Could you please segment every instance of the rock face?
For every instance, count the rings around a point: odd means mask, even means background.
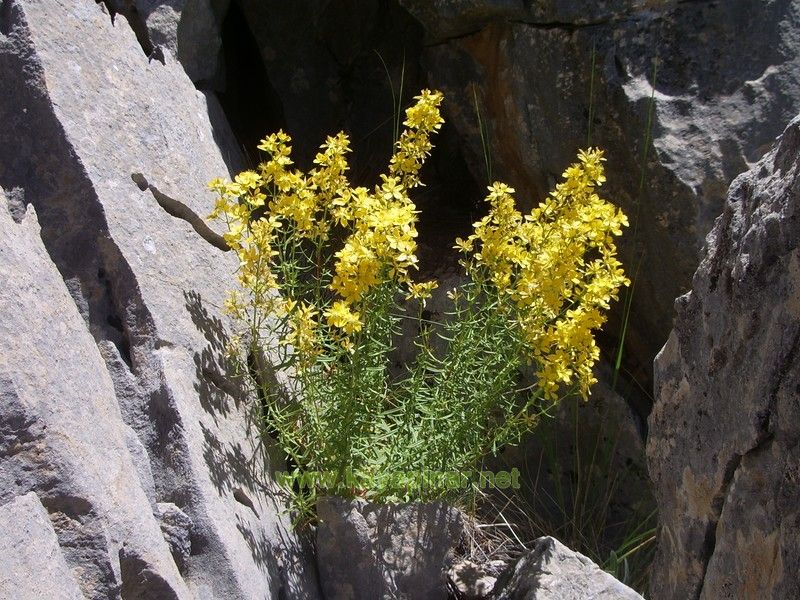
[[[441,503],[384,505],[376,505],[360,500],[349,501],[337,498],[324,498],[317,503],[320,522],[317,533],[317,549],[322,589],[326,598],[340,600],[405,598],[409,600],[431,600],[447,598],[446,583],[446,559],[459,540],[463,529],[460,511]]]
[[[231,0],[103,0],[112,15],[119,14],[127,20],[129,25],[135,32],[142,48],[149,56],[163,60],[166,53],[181,63],[193,82],[211,84],[220,76],[221,62],[221,43],[219,23],[222,14],[227,10]]]
[[[535,540],[533,549],[519,560],[513,570],[498,582],[495,596],[496,600],[642,600],[641,596],[602,570],[588,558],[571,550],[552,537],[543,537]]]
[[[399,0],[424,25],[425,43],[422,59],[431,85],[445,91],[445,116],[458,132],[477,181],[487,180],[476,102],[488,141],[493,179],[500,178],[517,188],[519,198],[530,205],[539,202],[580,148],[590,143],[606,148],[608,182],[603,192],[625,209],[634,224],[621,241],[624,263],[636,281],[627,341],[629,368],[646,388],[652,360],[671,328],[671,300],[688,288],[702,241],[722,207],[725,191],[733,178],[759,159],[790,119],[800,110],[800,17],[792,0],[747,0],[733,3],[623,0],[522,2],[507,0]],[[612,323],[607,329],[612,336],[620,329]]]
[[[656,361],[656,402],[649,422],[648,461],[660,510],[661,528],[658,554],[652,573],[653,598],[800,598],[800,579],[795,566],[800,563],[799,511],[800,424],[800,117],[791,122],[773,149],[753,169],[734,180],[722,213],[708,237],[703,259],[694,276],[691,292],[677,299],[675,328]]]
[[[81,592],[72,572],[67,564],[47,512],[33,491],[0,507],[0,529],[5,533],[0,538],[0,597],[24,600],[37,600],[41,598],[62,598],[66,600],[84,600],[85,596]]]
[[[236,264],[219,235],[202,221],[214,201],[204,186],[209,179],[229,173],[226,162],[239,160],[236,148],[224,145],[231,135],[213,100],[196,90],[182,68],[167,52],[163,61],[147,58],[125,18],[112,20],[101,4],[65,0],[9,0],[0,9],[0,124],[0,184],[7,192],[0,205],[0,405],[0,505],[34,491],[48,513],[67,564],[86,598],[212,598],[317,597],[315,572],[304,546],[290,530],[268,475],[270,464],[248,424],[252,401],[227,378],[224,348],[228,325],[219,312]]]
[[[101,0],[0,0],[0,411],[0,522],[18,523],[33,545],[22,549],[20,536],[4,538],[0,559],[11,571],[46,556],[39,580],[25,582],[34,595],[52,595],[45,586],[60,581],[62,595],[94,598],[318,598],[316,572],[305,544],[291,531],[267,472],[275,468],[250,429],[253,401],[228,378],[224,347],[230,326],[219,311],[236,264],[219,233],[202,220],[213,202],[204,184],[255,159],[244,155],[267,130],[285,127],[298,138],[295,154],[304,167],[325,135],[347,128],[359,153],[352,176],[366,184],[389,158],[395,109],[425,85],[445,90],[447,122],[426,176],[420,239],[434,265],[479,212],[480,185],[489,175],[509,181],[528,206],[544,195],[581,145],[596,144],[608,149],[608,195],[626,209],[634,223],[622,253],[636,284],[627,345],[630,371],[645,386],[650,361],[671,328],[671,299],[688,287],[704,234],[725,204],[689,293],[678,301],[679,319],[657,362],[657,403],[650,422],[649,465],[662,513],[660,553],[653,577],[654,597],[799,596],[797,527],[798,319],[798,121],[793,122],[774,151],[758,163],[781,127],[800,110],[800,14],[796,0],[745,0],[735,3],[670,0],[543,1],[491,0]],[[0,569],[2,593],[17,582]],[[735,174],[751,169],[724,195]]]
[[[0,304],[0,333],[3,341],[0,366],[0,503],[33,491],[47,509],[65,559],[72,568],[84,594],[90,598],[110,598],[121,589],[157,592],[167,599],[189,596],[162,536],[127,445],[142,445],[122,419],[112,383],[99,351],[64,284],[41,243],[35,214],[31,208],[15,224],[3,195],[0,213],[0,273],[4,282]],[[32,545],[50,543],[39,525],[36,515],[31,515],[29,533],[43,533]],[[19,318],[35,307],[36,319]],[[147,587],[135,588],[140,581]]]

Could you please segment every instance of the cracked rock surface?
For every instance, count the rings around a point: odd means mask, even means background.
[[[120,589],[142,590],[141,584],[167,598],[189,597],[152,512],[152,508],[126,442],[132,432],[122,419],[112,380],[98,350],[65,285],[42,245],[35,213],[31,207],[17,224],[7,210],[5,196],[0,192],[0,278],[3,282],[0,305],[0,503],[5,514],[19,517],[15,527],[1,530],[18,535],[30,534],[29,545],[54,556],[52,567],[41,576],[59,577],[59,562],[65,561],[86,598],[114,598]],[[0,580],[0,597],[16,598],[15,589],[26,590],[26,581]],[[10,550],[1,570],[10,572],[17,558]],[[40,518],[42,504],[49,515],[50,534]],[[35,318],[24,317],[35,306]]]
[[[167,54],[163,62],[146,57],[126,19],[112,19],[102,3],[68,0],[6,0],[0,4],[0,184],[8,192],[0,204],[0,265],[2,282],[0,314],[0,505],[33,490],[46,508],[65,558],[86,598],[316,598],[316,575],[305,546],[291,531],[267,472],[282,465],[271,465],[248,426],[252,400],[225,379],[224,346],[229,328],[219,311],[236,264],[215,233],[202,222],[214,202],[205,182],[228,173],[225,160],[236,159],[237,149],[220,145],[230,137],[209,98],[196,90],[180,64]]]
[[[800,302],[800,117],[792,121],[771,151],[753,169],[734,180],[722,211],[706,241],[704,256],[694,276],[691,292],[676,300],[677,319],[670,338],[655,361],[656,401],[651,417],[647,454],[661,517],[658,554],[652,572],[651,594],[655,598],[800,598],[800,582],[796,567],[800,562],[800,541],[797,535],[800,505]]]

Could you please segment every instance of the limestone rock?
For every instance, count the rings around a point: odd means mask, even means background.
[[[325,498],[318,502],[317,509],[320,522],[317,532],[317,549],[321,583],[325,597],[340,600],[405,598],[409,600],[447,599],[446,582],[446,559],[459,540],[463,527],[460,511],[441,503],[382,505],[359,500],[350,501],[338,498]]]
[[[48,515],[35,493],[31,492],[0,506],[0,530],[3,534],[0,538],[0,598],[20,600],[38,600],[42,598],[60,598],[66,600],[81,600],[85,599],[64,557]]]
[[[800,457],[800,285],[800,118],[793,120],[772,150],[751,170],[737,178],[730,188],[724,209],[707,238],[704,256],[694,276],[691,292],[677,299],[675,327],[655,363],[656,401],[651,417],[647,454],[660,512],[661,528],[651,587],[653,598],[800,598],[800,581],[795,566],[800,563],[798,524]]]
[[[179,569],[185,570],[191,553],[192,521],[182,510],[172,503],[158,503],[158,516],[162,533],[168,544],[173,557]]]
[[[601,24],[625,18],[644,6],[642,0],[605,0],[598,2],[588,2],[584,0],[554,0],[522,3],[517,0],[399,0],[424,26],[428,44],[442,43],[448,39],[463,36],[477,31],[494,21],[512,21],[543,27],[571,26],[575,27]],[[678,0],[650,0],[646,5],[650,10],[676,4]]]
[[[97,348],[61,278],[42,245],[35,213],[30,207],[20,223],[13,221],[4,197],[0,194],[0,278],[4,282],[0,298],[0,504],[34,490],[49,513],[66,561],[73,570],[84,595],[89,598],[104,598],[115,589],[135,589],[142,582],[165,598],[188,597],[187,589],[177,570],[155,520],[126,443],[128,428],[122,421],[113,386]]]
[[[588,558],[571,550],[552,537],[542,537],[534,542],[534,548],[519,560],[512,572],[508,573],[498,585],[496,599],[503,600],[641,600],[641,596],[602,570]]]
[[[73,538],[59,541],[79,553],[83,534],[104,542],[95,555],[86,556],[87,570],[98,583],[96,594],[113,594],[113,582],[146,581],[139,574],[155,572],[175,593],[144,585],[130,594],[213,598],[316,597],[315,575],[305,547],[291,531],[268,475],[270,465],[251,430],[253,402],[228,378],[224,350],[229,328],[219,311],[237,265],[218,233],[203,221],[214,201],[205,183],[228,172],[224,155],[237,155],[236,148],[219,148],[225,122],[212,123],[208,98],[196,90],[181,66],[167,53],[163,62],[147,59],[126,19],[111,19],[101,4],[65,0],[9,0],[0,12],[0,76],[5,92],[0,100],[0,186],[14,191],[17,219],[27,203],[37,210],[43,244],[56,267],[47,280],[21,256],[8,266],[3,281],[17,282],[22,291],[4,291],[2,355],[14,368],[3,376],[3,400],[21,408],[1,411],[54,455],[46,460],[65,463],[56,471],[45,464],[25,476],[44,478],[62,500],[47,509],[84,519],[55,521],[55,528],[80,525]],[[180,576],[153,513],[158,503],[172,503],[192,519],[191,547],[184,578]],[[22,229],[8,215],[2,242],[5,253],[19,247]],[[119,550],[130,559],[118,569],[105,556],[138,528],[140,532]],[[67,461],[58,451],[60,441],[81,448],[80,462]],[[126,438],[123,423],[136,432],[148,460]],[[44,483],[31,480],[20,490],[4,485],[0,494],[24,493]],[[0,476],[14,478],[13,467],[2,465]]]
[[[219,18],[227,8],[230,0],[105,0],[113,15],[119,14],[126,19],[136,34],[142,48],[148,58],[162,60],[164,51],[180,62],[193,82],[206,85],[213,83],[218,76],[220,68],[221,41],[219,27]]]
[[[588,558],[571,550],[552,537],[541,537],[534,542],[534,548],[520,559],[512,571],[498,583],[496,596],[497,600],[642,600],[641,596],[602,570]]]

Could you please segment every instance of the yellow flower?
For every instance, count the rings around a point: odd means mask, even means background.
[[[350,305],[343,301],[337,301],[324,313],[329,325],[336,327],[344,331],[347,335],[351,335],[361,330],[362,326],[359,313],[351,310]]]
[[[299,359],[301,366],[307,366],[320,352],[317,336],[318,324],[316,320],[318,312],[313,306],[304,302],[302,303],[291,303],[292,310],[288,313],[289,317],[288,322],[289,330],[282,342],[292,346]]]
[[[382,198],[387,201],[398,200],[403,200],[405,197],[405,191],[398,178],[394,177],[388,177],[385,175],[381,175],[383,182],[379,188]]]
[[[455,241],[454,249],[461,251],[459,252],[468,253],[473,250],[473,239],[471,238],[464,240],[458,236]]]
[[[408,294],[406,295],[406,299],[410,299],[412,298],[424,300],[430,298],[433,292],[438,286],[438,282],[434,281],[430,281],[422,283],[410,283],[408,286]]]
[[[466,240],[456,239],[456,247],[472,258],[463,262],[470,274],[490,283],[500,296],[506,296],[514,303],[517,314],[516,321],[539,367],[538,377],[545,397],[555,399],[562,385],[577,383],[579,391],[585,398],[593,381],[592,367],[600,355],[591,333],[605,322],[601,310],[607,310],[611,299],[615,299],[620,286],[629,284],[615,255],[614,237],[629,223],[623,213],[598,196],[594,189],[605,181],[602,150],[590,149],[579,153],[579,162],[565,169],[562,181],[549,196],[527,215],[523,216],[514,207],[513,188],[498,182],[488,188],[489,214],[474,224],[474,233]],[[585,257],[594,253],[601,258],[587,262]]]

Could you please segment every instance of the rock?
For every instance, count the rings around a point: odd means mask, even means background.
[[[0,597],[18,600],[38,600],[42,598],[60,598],[66,600],[81,600],[85,599],[63,554],[47,513],[35,493],[31,492],[0,506],[0,530],[4,532],[0,539]]]
[[[552,537],[541,537],[534,542],[534,548],[520,559],[512,571],[499,582],[495,598],[500,600],[642,600],[641,596],[602,570],[588,558],[571,550]]]
[[[178,568],[182,571],[186,569],[191,552],[192,520],[173,503],[158,503],[157,509],[162,533],[169,546],[170,550]]]
[[[800,18],[792,2],[751,0],[736,3],[614,0],[605,1],[523,2],[500,0],[405,0],[401,1],[423,25],[427,42],[422,57],[430,85],[445,91],[445,117],[457,131],[471,171],[479,182],[487,179],[475,97],[490,145],[492,176],[516,187],[518,200],[529,208],[545,196],[579,149],[590,143],[606,149],[608,181],[603,194],[624,208],[633,224],[620,241],[624,265],[636,282],[626,341],[626,367],[648,390],[653,359],[671,329],[671,299],[688,289],[705,233],[721,210],[725,192],[732,179],[760,158],[788,121],[800,110]],[[605,329],[614,337],[621,327],[619,314]],[[652,127],[648,126],[651,97],[653,101]],[[637,410],[646,416],[648,405]]]
[[[520,22],[536,26],[565,27],[569,25],[575,27],[595,25],[623,19],[642,8],[641,0],[607,0],[600,2],[588,2],[584,0],[560,0],[556,2],[537,2],[523,3],[516,0],[399,0],[425,27],[427,43],[432,44],[443,43],[449,39],[473,33],[496,21]],[[651,10],[676,4],[676,0],[650,0],[646,7]]]
[[[326,498],[318,501],[317,510],[320,521],[317,532],[317,552],[321,584],[325,597],[339,600],[358,599],[368,600],[398,598],[421,600],[447,598],[445,570],[447,558],[461,536],[463,525],[461,512],[443,503],[381,505],[359,500],[350,501],[338,498]]]
[[[114,15],[118,13],[125,17],[131,27],[136,33],[143,50],[148,58],[162,60],[165,51],[181,63],[190,79],[199,85],[214,84],[221,68],[220,60],[221,40],[218,19],[227,9],[230,0],[105,0]]]
[[[0,503],[10,502],[16,497],[35,491],[48,512],[64,556],[86,598],[105,598],[116,589],[137,589],[142,582],[165,598],[188,598],[188,592],[169,554],[126,444],[127,427],[120,416],[113,385],[97,348],[64,283],[39,238],[39,227],[32,207],[17,224],[7,209],[5,197],[0,193],[0,277],[4,281],[0,302]]]
[[[493,590],[499,575],[506,569],[506,563],[500,560],[490,561],[484,565],[468,560],[463,560],[453,565],[448,572],[449,583],[457,590],[459,600],[478,600],[489,597]]]
[[[55,532],[75,527],[72,539],[59,534],[60,545],[83,555],[85,579],[95,582],[93,597],[115,593],[122,579],[123,595],[168,597],[194,595],[206,598],[317,597],[314,568],[306,547],[291,530],[268,473],[271,467],[253,427],[254,401],[229,378],[224,348],[230,327],[219,312],[237,264],[215,231],[202,220],[214,203],[205,182],[228,173],[224,156],[238,156],[236,148],[218,148],[220,119],[213,124],[208,112],[215,110],[168,52],[163,63],[146,57],[126,19],[111,19],[100,4],[62,0],[9,0],[0,12],[0,79],[6,92],[0,101],[0,186],[15,190],[14,198],[34,207],[41,224],[41,240],[55,267],[37,267],[23,254],[8,265],[2,277],[21,289],[3,287],[2,355],[14,368],[6,369],[3,399],[17,408],[2,411],[46,449],[47,462],[25,472],[24,484],[2,486],[3,499],[31,490],[53,489],[54,502],[39,494],[54,519]],[[192,520],[191,550],[182,579],[152,511],[157,503],[173,503]],[[4,253],[22,247],[29,216],[18,227],[8,215],[2,242]],[[123,423],[134,431],[146,452],[152,483],[135,444],[127,444]],[[2,481],[15,480],[14,461],[0,467]],[[76,462],[61,453],[61,443],[75,446]],[[125,589],[125,581],[138,582],[139,589]],[[107,557],[120,555],[120,567]]]
[[[692,291],[676,300],[676,325],[655,363],[656,401],[650,419],[650,435],[647,446],[648,463],[660,512],[659,548],[652,572],[651,592],[653,598],[800,598],[800,578],[794,566],[800,563],[800,537],[798,533],[800,446],[800,207],[800,118],[793,120],[770,152],[751,170],[737,178],[730,188],[724,209],[707,238],[703,258],[693,278]]]

